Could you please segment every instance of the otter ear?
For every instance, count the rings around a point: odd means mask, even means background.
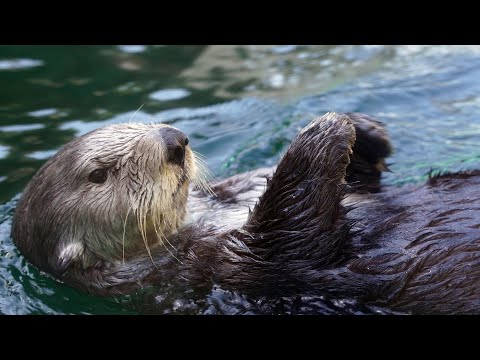
[[[53,257],[49,259],[50,265],[55,276],[59,276],[63,275],[67,271],[71,264],[83,254],[84,250],[84,246],[82,242],[79,241],[69,242],[70,243],[59,242],[55,250]]]

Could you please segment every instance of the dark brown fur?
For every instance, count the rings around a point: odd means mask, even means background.
[[[95,294],[106,295],[128,292],[143,286],[167,284],[183,284],[192,288],[210,288],[213,284],[253,296],[281,297],[291,295],[324,295],[342,298],[355,298],[364,304],[374,304],[408,312],[425,314],[480,313],[480,170],[432,177],[426,185],[387,189],[381,193],[379,181],[385,158],[392,152],[389,140],[380,123],[363,114],[338,115],[329,114],[315,120],[295,138],[275,170],[263,170],[235,176],[213,186],[219,197],[215,199],[200,190],[190,193],[191,201],[208,203],[206,215],[187,224],[168,239],[177,248],[173,257],[163,246],[152,249],[152,261],[147,255],[138,253],[128,258],[126,263],[101,260],[87,267],[79,262],[72,262],[59,279]],[[230,206],[248,206],[250,200],[240,195],[250,193],[263,183],[266,187],[243,226],[225,226],[230,220],[221,214]],[[18,228],[29,214],[18,213],[15,220]],[[352,187],[363,191],[353,191],[347,187],[345,179],[355,183]],[[21,249],[28,256],[28,246]],[[365,189],[375,193],[365,195]],[[17,241],[14,226],[13,239]]]

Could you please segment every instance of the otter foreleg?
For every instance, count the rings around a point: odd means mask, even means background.
[[[349,156],[355,141],[355,130],[349,116],[332,113],[315,119],[297,135],[281,160],[272,178],[267,184],[266,191],[260,198],[244,227],[246,234],[245,238],[252,250],[268,261],[280,262],[291,262],[297,259],[314,260],[314,264],[321,266],[331,263],[337,258],[337,253],[348,234],[350,226],[344,219],[345,210],[341,207],[341,201],[344,195],[346,170],[350,162]]]

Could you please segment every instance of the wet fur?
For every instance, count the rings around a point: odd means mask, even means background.
[[[211,184],[217,196],[191,186],[186,207],[188,211],[182,226],[168,232],[168,242],[174,246],[169,250],[164,246],[151,246],[151,257],[139,246],[141,240],[133,223],[128,226],[131,249],[124,263],[117,255],[110,258],[97,246],[97,254],[72,257],[65,265],[57,255],[59,249],[68,254],[68,242],[58,237],[54,241],[51,233],[72,233],[72,228],[58,229],[58,220],[54,217],[45,220],[42,212],[26,205],[29,201],[49,207],[54,201],[59,184],[49,184],[45,172],[59,171],[57,163],[67,161],[59,155],[47,164],[27,188],[17,209],[12,235],[19,248],[30,261],[68,283],[95,294],[110,295],[129,292],[144,286],[175,284],[207,290],[214,284],[252,296],[264,296],[275,298],[292,295],[325,295],[343,298],[355,298],[364,304],[374,304],[408,312],[425,314],[480,313],[480,205],[480,171],[432,176],[426,185],[381,189],[380,178],[385,158],[392,152],[388,137],[379,122],[363,114],[341,115],[330,113],[312,121],[294,140],[275,169],[260,169]],[[90,225],[84,222],[83,214],[70,213],[72,220],[88,230]],[[40,179],[46,179],[49,196],[41,196],[37,186]],[[63,191],[71,191],[71,184],[79,179],[70,177],[61,184]],[[29,222],[36,221],[34,236],[24,232]],[[182,213],[184,205],[172,204],[172,211]],[[43,240],[46,247],[41,250],[31,242]],[[97,217],[109,209],[98,207]],[[71,162],[77,162],[77,155],[72,155]],[[79,146],[80,139],[70,147]],[[112,236],[119,235],[110,229]],[[104,246],[113,246],[107,241]]]

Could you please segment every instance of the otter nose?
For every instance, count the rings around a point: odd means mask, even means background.
[[[163,127],[159,129],[159,131],[167,150],[167,160],[172,163],[182,166],[184,165],[185,157],[185,147],[189,141],[186,135],[181,131],[175,128],[169,127]]]

